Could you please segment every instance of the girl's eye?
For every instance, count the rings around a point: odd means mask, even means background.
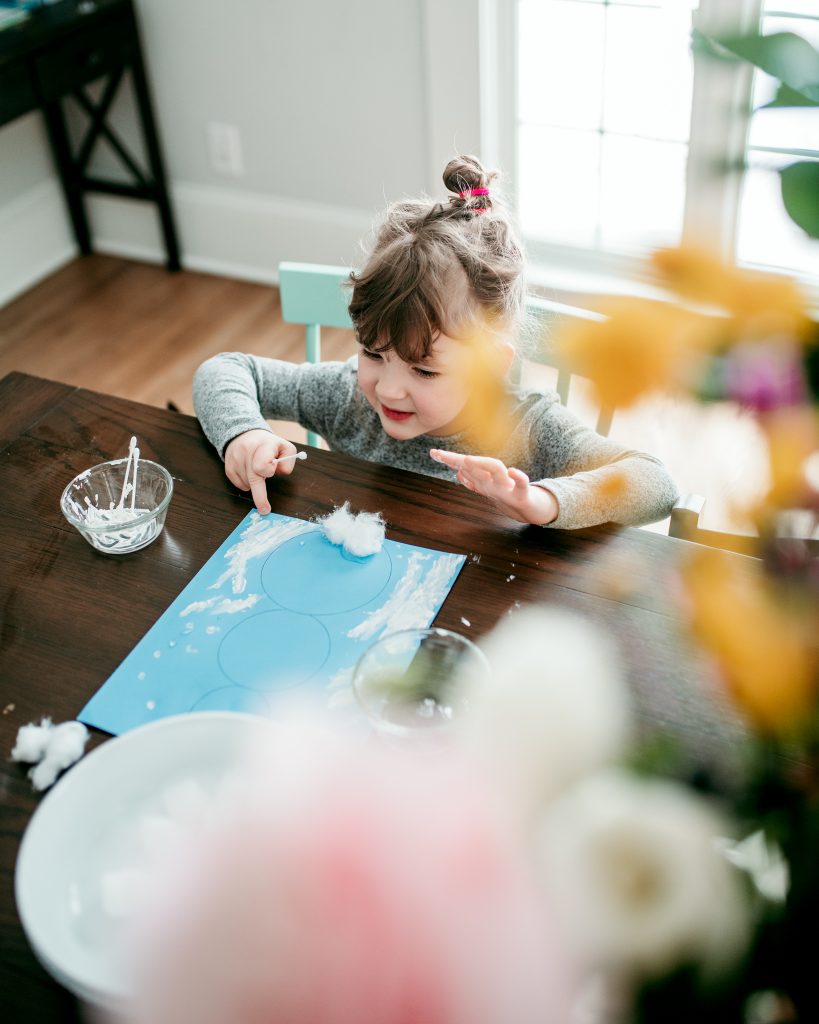
[[[362,347],[362,353],[368,358],[375,361],[381,361],[381,354],[377,352],[372,351]]]
[[[421,367],[417,367],[412,368],[417,375],[425,379],[433,379],[438,377],[439,373],[434,371],[428,370]]]

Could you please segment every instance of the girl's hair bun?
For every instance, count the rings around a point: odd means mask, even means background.
[[[449,161],[443,172],[443,180],[447,190],[456,194],[449,202],[463,207],[488,209],[492,206],[491,195],[487,194],[474,196],[460,194],[476,189],[489,189],[491,183],[497,176],[497,172],[485,170],[477,158],[469,155],[461,155]]]

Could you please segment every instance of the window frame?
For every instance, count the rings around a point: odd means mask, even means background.
[[[503,168],[505,189],[513,209],[517,209],[515,0],[420,0],[422,27],[426,119],[427,193],[440,196],[442,168],[455,152],[476,152],[487,165]],[[690,140],[682,241],[702,240],[729,260],[735,257],[742,175],[705,174],[709,158],[729,159],[739,166],[744,159],[751,117],[737,116],[737,111],[751,113],[753,68],[740,62],[720,62],[697,56],[691,123],[698,129]],[[651,280],[646,259],[526,240],[532,286],[555,298],[594,308],[597,296],[611,293],[661,295]],[[706,34],[741,34],[758,29],[764,0],[701,0],[693,24]],[[819,309],[819,283],[810,278],[805,290],[815,306]]]
[[[681,242],[706,244],[728,261],[735,261],[743,173],[714,174],[714,166],[740,167],[746,158],[751,121],[754,68],[741,62],[721,62],[695,52],[692,102]],[[488,161],[504,168],[511,204],[517,209],[517,18],[518,0],[479,0],[482,152]],[[556,282],[556,290],[564,292],[651,292],[653,282],[645,258],[635,255],[558,244],[524,234],[524,242],[533,265],[535,282]],[[698,9],[692,12],[692,27],[707,35],[739,35],[759,29],[765,0],[699,0]],[[807,284],[814,300],[819,301],[819,285],[813,280]]]

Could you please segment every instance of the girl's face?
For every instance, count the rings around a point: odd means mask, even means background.
[[[434,343],[429,357],[421,363],[411,364],[403,361],[392,351],[374,352],[361,348],[358,361],[358,383],[364,395],[378,414],[384,431],[395,440],[406,440],[426,434],[442,437],[450,436],[467,428],[466,409],[469,397],[468,374],[466,370],[467,344],[440,333]]]

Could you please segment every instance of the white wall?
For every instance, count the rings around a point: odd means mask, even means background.
[[[359,260],[358,244],[378,210],[390,199],[422,191],[441,192],[440,173],[448,155],[479,150],[476,0],[177,0],[135,0],[186,266],[259,280],[274,280],[277,262],[290,258],[343,264]],[[0,130],[0,303],[76,253],[38,114],[28,116]],[[152,205],[96,196],[90,203],[96,249],[160,261],[163,251]],[[222,176],[210,167],[205,128],[212,120],[239,127],[245,168],[240,178]],[[140,147],[132,97],[127,91],[115,103],[111,119],[125,139]],[[93,163],[98,170],[111,170],[115,163],[101,145]]]

